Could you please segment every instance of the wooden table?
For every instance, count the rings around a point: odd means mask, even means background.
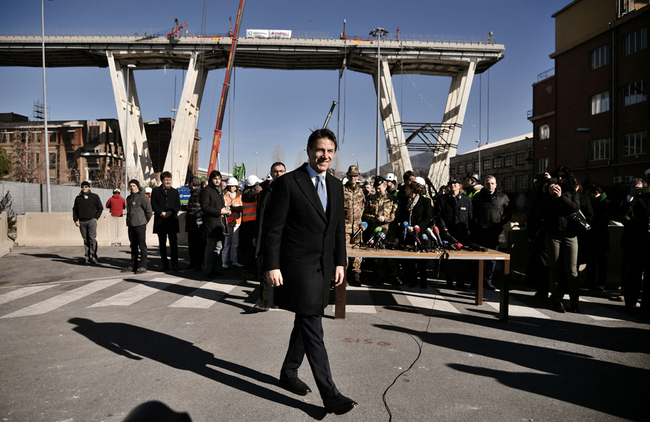
[[[483,301],[483,287],[484,261],[489,260],[503,261],[503,270],[501,273],[500,302],[499,319],[503,321],[508,321],[509,292],[510,270],[510,255],[494,250],[489,249],[485,252],[460,250],[462,251],[448,251],[448,259],[474,261],[478,261],[478,275],[477,286],[475,296],[475,305],[482,305]],[[415,252],[396,250],[352,248],[348,246],[347,253],[348,258],[352,257],[356,257],[380,259],[439,259],[443,253],[437,252]],[[346,293],[347,279],[342,284],[335,288],[335,318],[345,319],[346,303]]]

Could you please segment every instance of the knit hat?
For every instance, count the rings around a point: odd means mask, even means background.
[[[86,187],[90,187],[90,183],[88,181],[84,181],[81,183],[81,187],[88,186]]]
[[[138,188],[140,191],[141,187],[139,181],[137,179],[133,179],[129,181],[129,185],[131,184],[135,184]]]

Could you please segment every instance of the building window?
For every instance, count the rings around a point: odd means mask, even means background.
[[[591,114],[593,115],[605,112],[609,110],[609,92],[608,91],[591,96]]]
[[[494,158],[493,162],[493,166],[495,169],[503,167],[503,157],[496,157],[498,158]]]
[[[512,192],[513,190],[513,180],[512,176],[505,176],[503,179],[504,192]]]
[[[624,135],[623,146],[623,156],[629,156],[643,154],[647,153],[647,131],[642,131],[644,132],[640,132],[629,134]]]
[[[624,37],[624,53],[626,56],[646,48],[647,46],[647,27],[643,27],[629,34]]]
[[[527,153],[517,153],[515,157],[515,165],[521,165],[525,164]]]
[[[525,191],[526,187],[526,175],[517,175],[515,178],[515,187],[517,192]]]
[[[537,161],[537,173],[544,173],[548,171],[548,157],[544,158],[538,158]]]
[[[513,156],[511,155],[507,155],[505,158],[504,163],[504,167],[511,167],[513,164]]]
[[[541,140],[548,139],[550,136],[550,128],[548,124],[546,124],[538,127],[538,139]]]
[[[593,70],[605,65],[609,64],[609,45],[607,44],[600,47],[589,52],[589,69]]]
[[[602,139],[590,141],[589,150],[589,160],[594,161],[592,160],[597,160],[608,159],[610,156],[609,152],[610,148],[610,138],[605,138],[607,139]]]
[[[483,161],[483,170],[490,170],[491,168],[491,160],[488,159]]]
[[[644,90],[644,80],[639,80],[628,84],[624,88],[624,105],[626,106],[648,100]]]
[[[474,162],[474,172],[479,172],[479,162],[477,161],[478,162]]]

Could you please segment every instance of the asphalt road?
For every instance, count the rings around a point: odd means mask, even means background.
[[[243,280],[239,270],[232,269],[222,278],[206,282],[195,272],[165,273],[153,271],[137,276],[118,272],[129,259],[127,248],[100,248],[100,265],[92,266],[80,263],[84,248],[21,248],[0,259],[0,421],[121,421],[137,404],[158,399],[177,411],[188,412],[193,421],[299,421],[322,420],[361,421],[648,421],[650,382],[650,316],[623,314],[623,303],[610,300],[614,294],[582,290],[581,314],[559,314],[550,310],[549,304],[532,300],[533,291],[521,285],[512,285],[509,323],[498,321],[498,292],[487,292],[483,306],[474,306],[472,292],[436,287],[432,271],[428,289],[366,286],[349,288],[346,320],[333,320],[333,305],[327,309],[323,325],[333,376],[339,390],[360,404],[344,416],[325,415],[318,393],[299,397],[276,386],[294,315],[280,310],[250,315],[245,311],[257,301],[256,283]],[[306,361],[299,375],[315,391],[315,384]],[[150,269],[161,261],[153,252]]]

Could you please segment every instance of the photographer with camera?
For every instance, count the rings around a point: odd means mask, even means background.
[[[571,302],[570,312],[579,313],[579,293],[577,263],[578,251],[577,233],[569,223],[569,216],[580,210],[579,197],[576,190],[577,183],[570,169],[565,166],[560,166],[550,175],[545,175],[548,180],[546,184],[546,193],[543,197],[542,206],[545,219],[543,226],[545,233],[545,243],[549,261],[550,271],[549,275],[551,292],[555,311],[563,313],[565,309],[562,303],[563,294],[561,282],[564,276],[569,286],[570,304]]]

